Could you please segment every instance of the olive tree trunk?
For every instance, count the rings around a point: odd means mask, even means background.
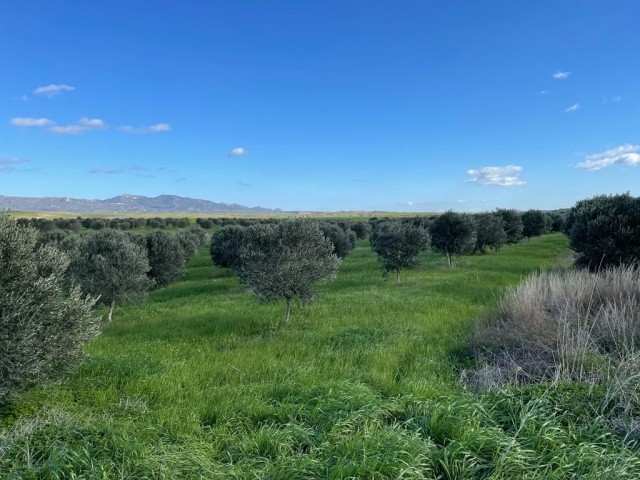
[[[284,323],[287,324],[289,323],[290,319],[291,304],[291,300],[292,299],[288,298],[286,300],[286,309]]]

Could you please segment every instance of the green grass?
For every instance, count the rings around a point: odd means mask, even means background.
[[[76,373],[59,385],[29,392],[0,411],[0,478],[261,478],[265,479],[428,478],[459,479],[640,478],[640,459],[620,439],[584,414],[558,407],[557,398],[571,398],[572,386],[560,396],[553,391],[505,391],[482,397],[464,391],[457,380],[460,357],[475,319],[492,307],[501,291],[535,269],[552,267],[567,255],[566,240],[562,235],[548,235],[492,253],[456,259],[456,268],[449,270],[443,257],[425,253],[420,269],[403,271],[400,284],[382,279],[377,260],[364,241],[342,264],[337,280],[320,286],[319,299],[302,310],[294,310],[291,325],[276,330],[272,328],[284,313],[284,304],[263,305],[249,295],[230,272],[212,267],[205,246],[190,264],[183,278],[173,286],[152,292],[146,301],[115,310],[114,322],[87,350],[87,357]]]

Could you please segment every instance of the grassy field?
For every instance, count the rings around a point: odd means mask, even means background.
[[[375,257],[365,241],[342,263],[337,280],[321,286],[318,300],[301,310],[294,310],[291,325],[275,330],[271,328],[284,313],[284,304],[263,305],[249,295],[230,272],[213,268],[205,247],[192,261],[182,279],[170,287],[152,292],[147,301],[115,310],[114,321],[87,350],[87,358],[75,374],[59,385],[30,392],[0,411],[0,478],[116,478],[379,479],[394,478],[491,479],[640,478],[639,455],[590,416],[589,393],[578,385],[514,389],[480,396],[464,390],[457,381],[466,360],[462,353],[475,319],[489,310],[504,287],[518,282],[529,272],[567,261],[566,237],[556,234],[533,239],[491,254],[459,258],[451,271],[443,257],[425,253],[420,269],[402,272],[400,284],[382,280]]]

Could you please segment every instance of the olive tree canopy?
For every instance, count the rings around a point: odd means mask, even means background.
[[[316,222],[298,219],[282,221],[276,225],[255,225],[247,228],[244,246],[240,248],[240,259],[236,269],[240,280],[252,290],[262,301],[271,301],[286,300],[285,324],[289,321],[292,300],[296,300],[300,304],[308,303],[315,295],[315,284],[319,281],[335,277],[340,260],[333,252],[334,246],[323,234]]]
[[[96,298],[82,295],[78,286],[65,291],[65,273],[69,264],[69,256],[49,245],[36,248],[36,230],[19,226],[5,215],[0,215],[0,405],[19,390],[58,377],[73,367],[80,356],[83,345],[99,333],[99,318],[92,316],[91,310]]]
[[[73,279],[81,285],[83,291],[92,295],[99,296],[99,302],[109,306],[108,320],[111,321],[114,306],[145,296],[149,288],[154,284],[147,276],[150,268],[146,250],[141,246],[132,242],[125,233],[110,229],[103,229],[86,235],[82,237],[77,247],[71,254],[70,272]]]
[[[392,271],[396,277],[396,282],[400,282],[400,273],[403,268],[413,268],[419,265],[418,255],[429,248],[430,237],[427,230],[409,223],[397,221],[386,221],[377,224],[371,234],[371,242],[373,251],[377,253],[384,275]]]
[[[451,211],[447,211],[435,219],[431,225],[430,230],[432,238],[432,245],[433,249],[447,256],[448,264],[451,269],[452,266],[452,256],[471,253],[475,247],[477,236],[475,223],[469,214],[464,214]]]
[[[640,197],[633,197],[627,193],[620,195],[602,195],[580,201],[572,208],[567,218],[565,230],[569,238],[569,247],[577,253],[575,264],[595,270],[603,267],[610,267],[620,265],[631,265],[640,263]]]

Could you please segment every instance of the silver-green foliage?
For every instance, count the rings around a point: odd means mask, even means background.
[[[426,229],[398,221],[386,221],[378,224],[371,234],[372,249],[376,252],[385,277],[390,272],[394,272],[396,276],[396,281],[399,282],[401,270],[405,268],[413,268],[419,265],[418,255],[428,249],[430,241],[429,233]]]
[[[287,306],[285,317],[285,323],[289,320],[290,307],[293,299],[302,305],[313,299],[315,292],[315,284],[322,280],[335,277],[340,260],[333,252],[334,246],[323,234],[316,222],[297,219],[283,221],[275,225],[256,225],[248,228],[245,245],[240,249],[240,259],[237,271],[240,280],[252,290],[262,301],[275,301],[284,299]]]
[[[70,271],[72,279],[81,285],[83,291],[92,295],[99,296],[99,302],[109,306],[109,321],[114,307],[144,296],[154,283],[146,276],[150,269],[147,253],[143,247],[132,242],[126,234],[116,230],[106,229],[90,233],[82,237],[76,249],[71,252],[72,260],[70,266]]]
[[[51,246],[36,247],[36,231],[30,228],[21,227],[7,217],[0,215],[0,403],[4,402],[19,390],[56,378],[74,366],[81,353],[82,346],[98,334],[99,319],[91,315],[91,309],[95,302],[94,298],[82,295],[78,287],[72,287],[69,292],[64,293],[65,273],[69,264],[69,256]]]
[[[210,249],[210,253],[213,263],[217,266],[223,268],[234,268],[238,266],[240,255],[240,250],[245,242],[246,232],[246,228],[238,225],[228,225],[223,227],[212,236]]]
[[[159,286],[166,286],[170,284],[183,272],[187,259],[187,253],[184,249],[183,244],[179,239],[178,234],[173,234],[160,230],[155,230],[147,235],[147,248],[148,260],[150,268],[149,275],[156,283]]]
[[[504,223],[501,216],[495,213],[489,212],[485,213],[479,213],[474,215],[477,230],[477,234],[475,250],[485,254],[486,248],[498,250],[507,242],[507,235],[504,229]]]
[[[459,255],[471,253],[475,247],[477,236],[476,226],[471,215],[451,211],[447,211],[435,219],[430,227],[433,249],[447,256],[449,267],[453,266],[452,259],[453,255]]]

